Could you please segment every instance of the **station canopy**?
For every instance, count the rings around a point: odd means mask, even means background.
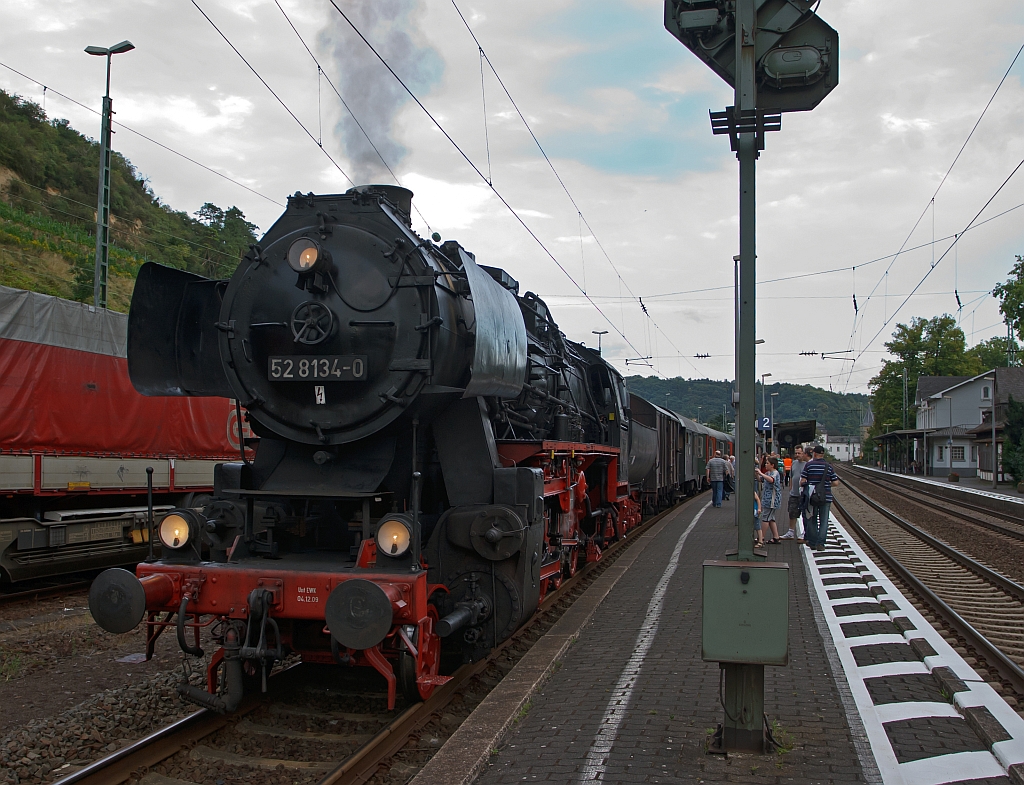
[[[816,433],[816,420],[810,420],[781,423],[776,424],[774,431],[774,438],[777,445],[781,448],[791,450],[797,445],[813,441]]]

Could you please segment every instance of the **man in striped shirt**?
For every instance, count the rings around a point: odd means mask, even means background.
[[[807,546],[814,550],[821,551],[825,549],[830,509],[833,498],[831,490],[833,484],[839,484],[840,480],[831,465],[824,460],[824,448],[820,445],[815,445],[812,451],[812,459],[805,465],[801,474],[800,484],[812,497],[815,485],[824,484],[825,503],[815,507],[809,498],[805,523],[805,537]]]

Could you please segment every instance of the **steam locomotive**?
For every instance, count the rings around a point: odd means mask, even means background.
[[[337,195],[294,194],[279,220],[244,258],[230,280],[213,280],[151,263],[140,269],[128,322],[128,369],[134,388],[149,396],[219,396],[236,400],[255,436],[243,441],[256,455],[216,466],[212,499],[201,508],[174,509],[155,524],[162,557],[139,564],[135,573],[111,568],[90,589],[90,610],[101,628],[120,633],[147,623],[149,656],[159,633],[172,626],[184,653],[202,655],[200,631],[217,647],[209,662],[207,690],[184,684],[178,690],[185,699],[224,713],[236,708],[250,678],[293,651],[307,661],[373,668],[386,679],[390,708],[400,688],[410,700],[424,699],[448,678],[440,673],[442,650],[464,662],[482,657],[530,618],[547,592],[640,524],[643,512],[698,489],[696,450],[678,416],[671,437],[657,427],[668,413],[646,402],[647,426],[634,419],[623,379],[596,351],[564,337],[544,302],[500,269],[482,266],[458,242],[423,239],[411,230],[411,191],[372,184]],[[732,440],[705,428],[698,434],[700,455]],[[661,455],[686,456],[691,460],[663,466]]]

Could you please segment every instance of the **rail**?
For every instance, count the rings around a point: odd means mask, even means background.
[[[610,558],[616,556],[654,524],[681,506],[676,505],[650,518],[623,539],[606,548],[599,562],[586,564],[573,576],[563,581],[558,589],[547,594],[537,611],[527,623],[480,661],[460,667],[449,682],[435,690],[428,700],[411,706],[323,777],[318,785],[353,785],[366,782],[377,772],[380,762],[392,756],[406,745],[412,735],[450,702],[461,688],[492,665],[499,654],[522,640],[523,636],[576,587],[590,576],[608,566]],[[151,767],[196,744],[245,714],[254,710],[266,702],[260,695],[246,699],[240,709],[230,716],[223,716],[205,709],[201,709],[56,781],[54,785],[119,785],[127,781],[134,772]],[[276,675],[277,679],[301,666],[300,663]]]

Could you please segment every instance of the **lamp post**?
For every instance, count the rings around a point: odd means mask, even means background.
[[[106,88],[103,100],[100,141],[100,165],[98,191],[96,228],[96,245],[94,271],[94,307],[107,308],[107,283],[109,239],[110,169],[110,160],[112,109],[110,94],[110,81],[111,59],[113,55],[128,52],[136,47],[129,41],[125,40],[109,48],[90,46],[86,47],[84,51],[90,55],[106,57]]]
[[[771,411],[770,434],[770,448],[774,448],[774,427],[775,423],[774,412],[774,398],[779,396],[779,392],[774,392],[769,395],[771,402]]]
[[[606,330],[592,330],[592,334],[598,335],[599,346],[598,347],[598,353],[601,354],[602,348],[602,336],[609,332]]]
[[[992,486],[993,490],[997,490],[997,456],[996,433],[996,402],[995,377],[984,377],[984,381],[993,382],[990,390],[991,400],[991,425],[992,447]]]
[[[700,412],[702,408],[702,406],[698,405],[697,407],[698,411],[697,416],[697,423],[699,426],[700,422]]]

